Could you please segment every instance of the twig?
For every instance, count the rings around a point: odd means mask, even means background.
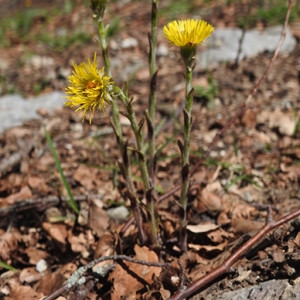
[[[65,201],[65,202],[69,201],[69,198],[64,197],[50,196],[46,196],[48,197],[44,197],[35,199],[31,198],[25,199],[17,199],[13,205],[5,206],[6,207],[1,207],[0,212],[0,217],[3,217],[13,212],[19,212],[24,211],[35,208],[39,211],[41,211],[53,206],[57,205],[60,201]],[[77,201],[85,201],[89,198],[95,198],[102,197],[102,195],[100,194],[91,194],[89,195],[84,195],[74,196],[74,200]]]
[[[81,284],[87,281],[84,275],[84,273],[93,268],[97,264],[108,260],[119,261],[128,261],[134,263],[148,266],[161,267],[170,267],[171,265],[167,263],[149,262],[137,259],[124,255],[113,255],[109,256],[101,257],[92,261],[85,266],[81,267],[72,274],[69,279],[65,282],[61,288],[42,300],[54,300],[60,295],[67,290],[73,287]],[[104,270],[97,270],[97,273],[102,276],[105,276],[107,272],[111,269],[110,264],[104,266]],[[101,271],[104,274],[100,274]]]
[[[20,150],[17,152],[15,152],[8,157],[5,158],[0,161],[0,177],[8,172],[10,168],[12,168],[21,162],[21,160],[27,156],[29,152],[33,149],[34,145],[34,143],[32,140],[28,140],[28,141],[19,142]]]
[[[266,224],[253,236],[243,245],[227,259],[218,267],[206,275],[197,280],[189,285],[183,290],[177,291],[169,300],[181,300],[194,294],[200,289],[206,285],[229,271],[231,266],[244,254],[250,249],[258,242],[268,233],[272,230],[281,225],[292,220],[300,215],[300,209],[297,210],[283,217],[277,221],[273,221],[270,215],[273,215],[271,210],[268,211],[268,216],[266,220]]]
[[[286,30],[291,9],[294,0],[289,0],[289,3],[284,24],[280,39],[278,43],[277,47],[272,57],[268,66],[264,73],[257,82],[249,95],[235,115],[227,122],[223,128],[218,131],[208,148],[204,154],[193,167],[190,171],[190,176],[194,174],[197,169],[209,155],[211,151],[214,147],[216,143],[219,139],[221,135],[223,135],[226,130],[242,115],[249,106],[248,105],[252,98],[256,93],[259,87],[269,73],[277,57],[280,50],[282,44],[286,35]],[[159,201],[166,199],[173,194],[182,188],[180,184],[179,184],[159,198]]]
[[[85,300],[88,295],[88,294],[94,286],[97,280],[92,276],[88,276],[87,280],[86,278],[86,283],[83,285],[78,287],[75,293],[75,299],[73,300]]]

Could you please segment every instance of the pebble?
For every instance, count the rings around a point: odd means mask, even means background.
[[[138,46],[138,42],[137,39],[130,37],[129,37],[125,39],[121,42],[121,47],[124,49],[133,48]]]
[[[124,206],[118,206],[120,207],[112,208],[107,210],[107,215],[112,219],[122,221],[126,220],[129,214],[129,213],[128,209]]]

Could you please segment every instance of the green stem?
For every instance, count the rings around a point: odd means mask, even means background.
[[[155,121],[156,99],[156,83],[157,79],[156,66],[156,56],[157,36],[158,14],[158,4],[159,0],[152,0],[151,27],[151,32],[149,38],[150,49],[149,54],[149,61],[150,83],[150,87],[149,104],[148,103],[149,110],[149,117],[152,127],[152,133],[149,137],[149,171],[153,186],[155,192],[155,164],[156,166],[155,159],[155,136],[153,133],[155,129]]]
[[[131,124],[135,137],[137,146],[137,150],[139,159],[139,167],[142,177],[142,179],[145,191],[145,194],[152,193],[152,188],[150,185],[149,175],[144,153],[143,154],[144,144],[143,137],[141,133],[139,125],[136,119],[135,114],[132,108],[131,102],[128,97],[122,90],[115,86],[115,91],[118,95],[121,100],[125,105],[127,110],[127,116]],[[153,201],[147,201],[147,207],[151,218],[150,223],[151,240],[153,248],[159,248],[159,245],[157,237],[157,221],[154,208]]]
[[[99,42],[102,52],[103,61],[104,63],[106,72],[108,76],[111,76],[110,62],[108,54],[108,46],[106,38],[106,32],[105,27],[103,21],[99,21],[98,24],[98,29],[99,33],[100,43]]]
[[[134,184],[130,167],[130,163],[124,163],[124,160],[122,159],[124,170],[123,174],[125,178],[127,188],[130,196],[131,205],[135,218],[139,233],[139,238],[142,245],[144,245],[146,241],[146,236],[144,230],[142,226],[142,217],[140,209],[137,203],[136,193],[135,191]],[[103,60],[106,72],[108,76],[111,76],[110,60],[108,54],[108,46],[106,38],[106,32],[104,24],[101,17],[98,22],[99,40],[100,48],[101,46]],[[118,145],[122,156],[123,156],[126,151],[121,127],[119,115],[119,109],[116,101],[112,101],[112,122],[114,127]]]
[[[181,205],[183,209],[183,217],[181,221],[180,228],[180,246],[182,251],[187,251],[187,235],[186,231],[187,219],[187,197],[189,185],[189,165],[190,143],[191,121],[191,112],[193,99],[192,84],[192,67],[186,65],[186,99],[184,121],[184,142],[182,156],[182,185],[180,201]]]

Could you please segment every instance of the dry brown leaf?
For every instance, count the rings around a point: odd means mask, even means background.
[[[220,213],[217,219],[217,224],[221,226],[224,225],[230,224],[231,222],[231,221],[228,216],[226,211],[224,211]]]
[[[242,117],[242,124],[243,124],[248,128],[254,128],[256,126],[257,122],[257,113],[252,110],[246,110]]]
[[[109,217],[107,216],[107,212],[101,208],[97,207],[95,204],[91,204],[89,210],[89,227],[95,232],[98,237],[101,237],[104,233],[108,227],[109,223]]]
[[[246,219],[242,218],[237,218],[232,220],[232,230],[236,233],[240,233],[242,234],[247,233],[261,229],[264,225],[266,223],[262,222],[259,222]]]
[[[14,188],[21,187],[21,186],[23,182],[23,176],[21,174],[17,174],[13,173],[8,176],[8,180],[9,186]]]
[[[117,240],[117,237],[114,235],[108,232],[104,233],[97,243],[94,255],[94,259],[104,256],[107,256],[112,255],[115,253],[115,249]]]
[[[242,188],[238,188],[238,186],[236,185],[232,185],[229,190],[229,192],[233,193],[239,196],[247,202],[249,203],[254,202],[258,203],[262,201],[264,198],[264,189],[257,186],[251,184],[248,185]],[[257,181],[255,182],[261,186],[263,186],[263,183]]]
[[[0,255],[1,259],[7,262],[10,258],[10,256],[11,252],[17,249],[18,245],[18,241],[20,238],[20,236],[18,232],[4,232],[4,230],[0,229]]]
[[[44,179],[39,177],[34,176],[30,176],[28,179],[28,185],[33,189],[43,194],[47,194],[49,189],[48,190],[48,186],[45,183]]]
[[[238,277],[234,279],[234,281],[241,282],[245,280],[247,278],[248,278],[252,271],[253,270],[243,270],[239,275]]]
[[[228,245],[228,241],[227,240],[222,243],[215,246],[209,245],[204,245],[192,244],[188,244],[188,246],[192,249],[196,249],[194,250],[198,251],[202,249],[206,250],[208,252],[216,250],[220,250],[220,251],[224,250],[224,248]]]
[[[68,240],[71,246],[72,251],[75,252],[83,252],[87,250],[88,245],[89,245],[85,236],[84,233],[80,233],[78,236],[72,235],[68,238]]]
[[[80,165],[76,170],[73,176],[76,181],[89,190],[93,190],[95,187],[94,183],[95,177],[95,170],[94,168],[90,168],[84,165]]]
[[[50,255],[47,252],[36,248],[37,247],[28,247],[25,251],[27,254],[29,258],[29,263],[35,265],[40,259],[44,259],[48,257]]]
[[[195,225],[187,225],[186,229],[187,228],[190,231],[194,233],[202,233],[214,230],[218,228],[219,226],[215,224],[211,223],[207,223],[201,224],[202,223]]]
[[[27,286],[20,286],[13,288],[10,293],[10,295],[9,297],[5,297],[4,300],[36,300],[41,299],[44,295],[41,293],[35,292],[31,287]]]
[[[39,167],[37,168],[42,171],[46,171],[48,170],[50,166],[54,166],[55,165],[55,161],[53,155],[49,152],[47,152],[37,160],[35,164]]]
[[[128,299],[137,299],[137,293],[140,289],[145,288],[149,285],[153,283],[153,275],[158,276],[161,271],[161,267],[151,267],[133,263],[129,262],[124,262],[128,269],[126,270],[118,264],[115,270],[109,276],[110,280],[113,280],[113,285],[114,287],[111,296],[111,300]],[[142,247],[135,245],[134,249],[136,254],[134,258],[142,260],[149,262],[159,262],[158,258],[155,252],[150,250],[146,246]]]
[[[49,235],[55,240],[60,243],[64,245],[66,244],[66,239],[68,235],[68,232],[65,224],[56,224],[44,222],[42,225],[43,229],[48,232]]]
[[[191,250],[189,250],[181,255],[180,260],[186,270],[190,268],[190,264],[204,265],[210,264],[209,260],[208,260],[201,256],[196,252]],[[177,266],[176,264],[176,268],[179,269],[180,269],[179,265]]]
[[[200,169],[200,170],[194,173],[192,179],[195,181],[200,183],[201,182],[205,182],[207,179],[207,170],[203,168]],[[168,174],[167,177],[168,179]]]
[[[55,272],[44,276],[38,283],[36,287],[36,291],[39,292],[43,293],[45,295],[49,295],[56,291],[57,290],[62,286],[66,279],[61,273],[59,273]]]
[[[73,263],[68,263],[64,265],[58,270],[61,274],[63,274],[65,278],[69,278],[77,269],[77,265]]]
[[[255,207],[242,203],[237,204],[233,205],[230,211],[231,216],[232,220],[235,219],[245,218],[249,219],[251,216],[255,216],[259,213],[257,209]]]
[[[224,210],[223,200],[219,196],[205,188],[201,190],[194,203],[194,206],[200,214],[201,213],[206,211],[213,212],[219,212],[223,210]]]
[[[293,112],[291,111],[286,113],[281,111],[277,109],[269,115],[269,124],[270,128],[278,128],[279,132],[284,135],[291,136],[293,135],[296,127],[297,121],[299,121],[295,117]]]
[[[285,260],[285,255],[281,249],[276,245],[273,245],[272,248],[272,254],[271,254],[273,258],[273,260],[277,263],[281,263],[285,261],[286,259]]]
[[[20,282],[19,277],[20,273],[18,270],[17,272],[13,271],[7,271],[3,273],[2,273],[0,277],[0,282],[1,286],[0,291],[1,292],[8,295],[12,289],[16,287],[21,285]]]
[[[226,231],[221,228],[218,228],[218,229],[207,233],[207,236],[212,242],[217,243],[222,243],[226,238],[227,240],[234,237],[234,234],[231,233]]]
[[[94,259],[105,256],[115,255],[115,250],[117,243],[117,235],[114,235],[108,232],[106,232],[100,239],[97,244],[96,249],[94,255]],[[113,261],[105,261],[97,264],[93,267],[93,271],[94,270],[104,265],[113,263]]]
[[[296,236],[294,240],[293,241],[299,248],[300,246],[300,231],[299,231]]]
[[[27,185],[23,187],[22,187],[20,191],[17,193],[11,195],[5,198],[5,202],[6,200],[8,204],[13,204],[17,201],[21,201],[27,198],[32,198],[32,193],[29,187]]]
[[[22,270],[19,277],[20,281],[20,282],[25,283],[30,283],[35,282],[41,279],[42,278],[42,274],[36,271],[35,267],[29,267],[31,268],[26,268]]]

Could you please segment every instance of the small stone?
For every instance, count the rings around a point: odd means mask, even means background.
[[[133,48],[138,46],[138,41],[134,38],[130,37],[125,39],[121,42],[121,47],[124,49]]]
[[[53,58],[45,56],[35,55],[34,55],[27,60],[27,64],[37,69],[42,68],[48,68],[54,66],[55,62]]]
[[[36,270],[40,273],[44,272],[48,268],[47,263],[44,259],[41,259],[41,261],[40,259],[36,265]]]
[[[126,220],[127,216],[128,218],[129,213],[128,209],[124,206],[118,206],[120,207],[112,208],[107,210],[107,214],[111,219],[120,220]]]
[[[163,45],[159,45],[157,48],[157,56],[167,56],[169,53],[169,49],[166,45],[162,44]]]

